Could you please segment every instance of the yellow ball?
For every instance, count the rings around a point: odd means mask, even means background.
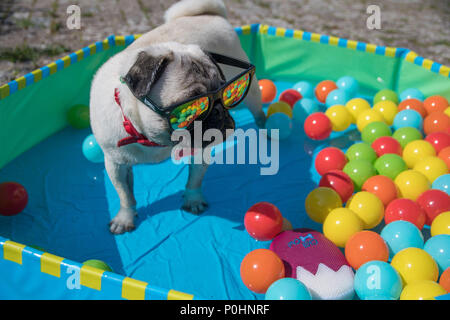
[[[332,130],[335,131],[343,131],[347,129],[350,125],[351,123],[351,116],[345,106],[341,105],[334,105],[329,108],[325,113],[327,115],[330,120],[332,124]]]
[[[369,102],[364,99],[360,98],[355,98],[350,100],[346,103],[346,107],[351,116],[351,121],[352,123],[356,123],[356,121],[360,113],[371,108]]]
[[[381,200],[376,196],[372,193],[364,191],[354,194],[352,197],[347,203],[346,207],[351,210],[361,219],[363,223],[364,229],[371,229],[375,227],[383,220],[384,214],[384,206]]]
[[[384,120],[381,114],[377,111],[372,109],[368,109],[363,111],[358,115],[356,123],[357,127],[360,132],[369,124],[373,122],[384,122]]]
[[[373,109],[380,113],[382,116],[384,120],[389,126],[393,124],[394,119],[398,111],[397,105],[393,102],[388,100],[384,100],[379,102],[374,105]]]
[[[450,235],[450,211],[440,213],[432,222],[431,227],[431,236],[433,237],[437,235],[444,234]]]
[[[326,237],[336,245],[343,248],[346,244],[349,238],[354,235],[354,234],[363,230],[363,223],[353,211],[349,209],[345,208],[338,208],[331,211],[326,218],[323,224],[323,232]]]
[[[426,176],[420,172],[413,170],[407,170],[402,172],[395,178],[394,182],[398,189],[400,195],[399,198],[406,198],[410,199],[414,201],[424,192],[430,189],[430,184]]]
[[[400,297],[400,300],[435,300],[434,298],[438,296],[446,294],[447,292],[443,287],[436,282],[428,280],[424,280],[410,284],[408,284],[403,290]]]
[[[318,187],[310,192],[307,197],[305,201],[305,208],[308,215],[312,220],[319,223],[323,223],[329,212],[336,208],[342,207],[342,201],[339,195],[333,189],[326,187]]]
[[[420,281],[425,280],[437,281],[439,274],[438,267],[432,256],[422,249],[411,247],[399,251],[392,259],[391,264],[399,274],[402,280],[404,286]]]
[[[450,118],[450,106],[448,107],[444,110],[444,113],[448,115]]]
[[[445,162],[441,159],[437,157],[427,157],[415,163],[414,170],[415,170],[425,175],[428,180],[431,184],[440,176],[448,173],[448,168]]]
[[[268,108],[267,113],[267,117],[269,117],[273,114],[279,112],[283,113],[287,115],[291,118],[293,117],[293,114],[292,109],[288,103],[281,101],[278,102],[272,103]]]
[[[409,168],[413,168],[418,161],[430,156],[436,156],[436,152],[434,148],[428,141],[422,140],[416,140],[408,143],[403,150],[403,154],[402,156],[405,162]]]

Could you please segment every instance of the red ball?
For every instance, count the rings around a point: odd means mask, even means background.
[[[399,198],[401,199],[396,199],[390,202],[386,208],[385,213],[385,223],[388,224],[394,221],[401,220],[407,221],[412,223],[417,226],[421,230],[425,223],[426,219],[426,215],[419,204],[409,199],[403,198]]]
[[[416,201],[421,207],[424,211],[426,215],[426,224],[430,226],[432,222],[440,213],[445,212],[450,210],[450,197],[447,193],[440,190],[433,189],[429,189],[420,195]]]
[[[327,187],[331,188],[337,192],[341,198],[342,202],[346,203],[349,198],[350,198],[354,191],[354,185],[350,177],[344,172],[340,170],[330,170],[323,175],[319,183],[319,187]]]
[[[294,105],[298,100],[302,99],[302,97],[301,93],[296,90],[292,89],[288,89],[284,91],[280,94],[279,101],[282,101],[288,103],[292,109]]]
[[[274,205],[268,202],[259,202],[250,207],[246,213],[244,219],[244,224],[247,231],[252,237],[258,240],[263,241],[267,241],[272,239],[281,232],[283,224],[283,220],[282,215],[278,208]]]
[[[383,136],[385,137],[380,137],[375,140],[371,145],[378,157],[380,157],[385,154],[396,154],[400,156],[402,156],[402,148],[399,142],[395,139],[389,136]]]
[[[317,155],[315,161],[315,167],[317,171],[321,176],[330,171],[331,170],[342,170],[347,163],[347,159],[343,151],[335,147],[328,147],[321,150]]]
[[[426,136],[425,140],[432,144],[435,149],[437,154],[443,149],[449,146],[450,146],[450,135],[446,132],[435,132]]]
[[[14,182],[6,182],[0,184],[0,214],[6,216],[13,216],[19,213],[24,210],[28,202],[28,195],[26,190],[21,184]]]
[[[330,136],[332,130],[332,126],[331,122],[327,116],[324,113],[318,112],[312,114],[307,117],[304,123],[304,131],[308,137],[314,140],[324,140]]]

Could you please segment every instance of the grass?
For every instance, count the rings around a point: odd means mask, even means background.
[[[21,62],[36,62],[39,58],[43,56],[52,57],[57,56],[70,51],[70,49],[60,44],[53,44],[48,47],[42,49],[40,48],[33,48],[26,44],[23,44],[14,48],[6,48],[0,49],[0,60],[6,60],[10,61],[14,63]]]

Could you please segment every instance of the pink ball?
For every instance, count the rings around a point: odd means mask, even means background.
[[[396,154],[400,156],[402,156],[402,148],[399,142],[395,139],[389,136],[383,136],[385,137],[380,137],[375,140],[371,145],[378,157],[380,157],[385,154]]]
[[[321,176],[330,171],[331,170],[342,170],[347,163],[347,159],[344,153],[340,149],[333,147],[327,147],[320,151],[317,155],[315,159],[315,167],[317,171]]]
[[[304,123],[304,131],[308,137],[314,140],[323,140],[329,137],[332,131],[332,126],[331,122],[327,116],[324,113],[318,112],[312,114],[307,117]]]

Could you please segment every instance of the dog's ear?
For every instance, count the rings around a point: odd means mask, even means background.
[[[132,91],[137,97],[142,97],[148,94],[152,86],[158,79],[164,71],[168,63],[173,60],[173,52],[165,55],[153,56],[141,50],[138,55],[137,59],[124,78],[124,80]]]

